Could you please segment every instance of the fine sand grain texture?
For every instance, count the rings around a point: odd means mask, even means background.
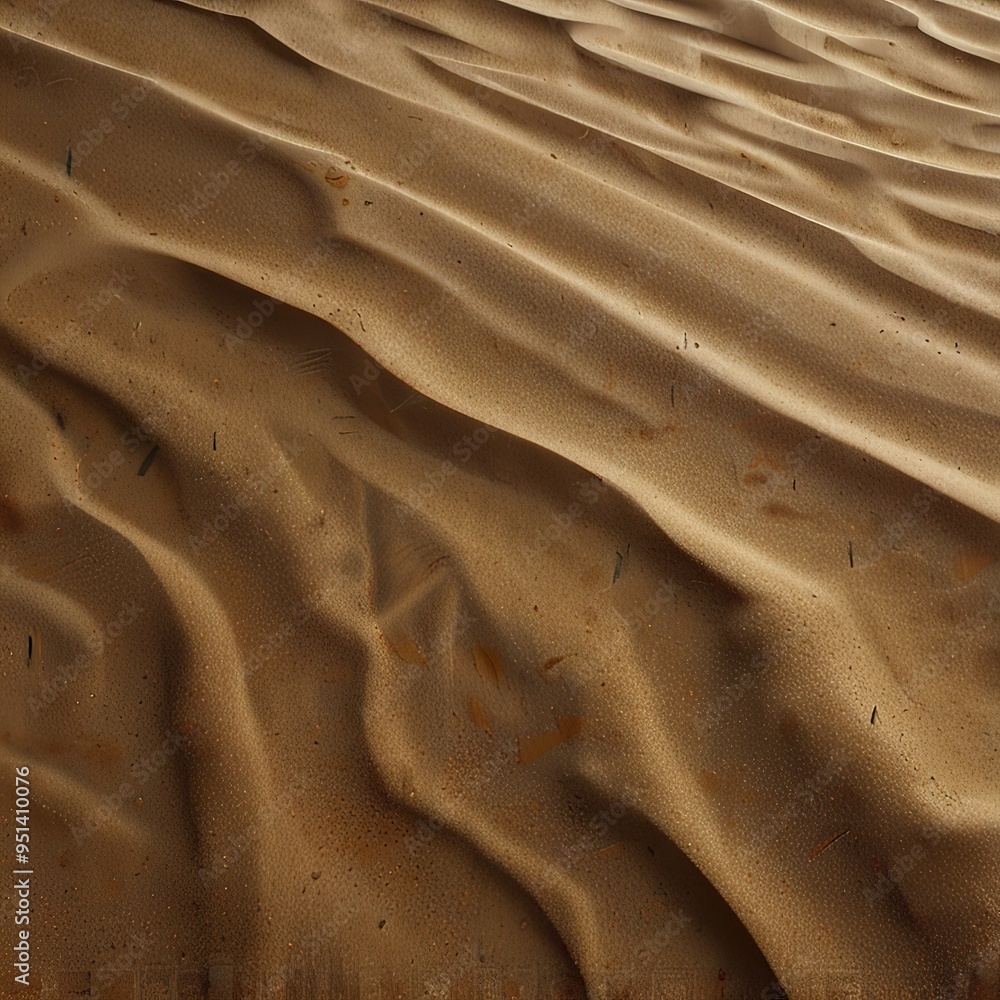
[[[278,1000],[445,997],[532,1000],[692,1000],[1000,997],[1000,458],[1000,9],[985,0],[799,0],[690,4],[665,0],[205,0],[7,0],[0,9],[0,700],[1,997]]]

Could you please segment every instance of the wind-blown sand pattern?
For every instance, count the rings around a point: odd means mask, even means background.
[[[18,0],[2,10],[0,283],[4,856],[8,870],[30,868],[30,986],[5,971],[0,996],[213,997],[945,998],[1000,997],[998,752],[999,398],[1000,14],[979,0],[699,5],[650,0],[226,3]],[[30,769],[30,855],[16,852],[15,768]],[[18,875],[2,890],[4,954],[15,956]]]

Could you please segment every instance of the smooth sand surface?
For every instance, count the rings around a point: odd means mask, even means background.
[[[5,968],[0,996],[171,998],[356,997],[835,998],[1000,996],[998,755],[999,461],[1000,14],[986,0],[779,0],[710,6],[655,0],[431,0],[220,3],[16,0],[0,16],[0,621],[3,646],[3,955],[15,962],[18,868],[30,874],[30,985]],[[17,855],[16,768],[29,768],[30,853]]]

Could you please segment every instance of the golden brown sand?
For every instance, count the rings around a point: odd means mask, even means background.
[[[3,6],[0,93],[0,500],[4,877],[0,997],[245,998],[323,997],[868,998],[1000,997],[997,670],[1000,636],[998,229],[1000,13],[987,0],[784,0],[696,6],[664,0],[420,0],[223,3],[13,0]]]

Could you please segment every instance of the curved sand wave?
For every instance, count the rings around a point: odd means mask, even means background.
[[[997,426],[997,20],[979,3],[736,4],[714,8],[655,2],[207,5],[74,1],[5,14],[2,240],[3,588],[9,655],[5,758],[32,767],[33,977],[44,985],[122,996],[160,984],[182,996],[434,994],[747,997],[788,996],[969,996],[996,988],[996,466],[989,447]]]

